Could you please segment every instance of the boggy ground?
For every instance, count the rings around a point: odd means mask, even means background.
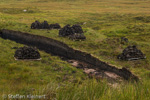
[[[113,76],[111,75],[110,76],[105,73],[107,73],[112,74],[111,73],[115,76],[121,77],[126,80],[129,80],[138,82],[139,80],[139,78],[131,73],[129,70],[125,68],[119,69],[114,66],[112,66],[100,60],[88,53],[77,50],[74,49],[69,47],[69,46],[62,42],[49,38],[42,36],[37,35],[33,35],[29,33],[25,33],[17,31],[2,29],[0,33],[1,34],[1,38],[6,39],[8,39],[14,41],[18,43],[23,43],[21,44],[32,46],[44,51],[48,53],[56,55],[60,57],[67,58],[68,60],[66,61],[70,62],[71,61],[73,66],[74,64],[76,68],[77,67],[82,67],[82,68],[86,74],[90,75],[97,78],[98,80],[98,77],[105,78],[102,76],[106,76],[107,79],[113,79]],[[25,59],[29,58],[29,59],[35,56],[36,58],[35,54],[40,54],[33,49],[35,48],[30,48],[24,47],[19,50],[18,48],[18,57],[21,59],[25,57]],[[16,51],[14,56],[15,58],[17,57],[16,54],[17,53]],[[76,61],[74,61],[70,59],[74,59]],[[32,52],[30,55],[30,51],[32,51]],[[93,70],[94,71],[89,71],[89,70]],[[73,63],[77,63],[76,65]],[[38,57],[40,57],[39,55]],[[24,55],[25,54],[27,55]],[[116,79],[117,81],[117,78]]]
[[[87,99],[96,100],[102,99],[109,100],[126,100],[124,99],[133,100],[149,100],[150,96],[150,87],[149,83],[150,77],[150,51],[149,39],[150,35],[150,6],[149,8],[150,1],[148,0],[140,1],[142,0],[100,0],[102,1],[94,0],[90,1],[90,0],[75,1],[61,0],[54,1],[44,0],[2,0],[0,3],[0,28],[12,29],[31,33],[53,38],[64,42],[70,46],[77,49],[88,52],[102,60],[116,66],[120,68],[125,67],[130,69],[133,73],[141,78],[141,84],[136,84],[124,82],[120,84],[120,88],[112,88],[103,82],[97,82],[93,80],[87,80],[87,76],[80,70],[75,69],[69,64],[61,60],[57,57],[49,55],[41,51],[43,60],[39,62],[35,61],[30,62],[26,61],[15,61],[13,57],[15,49],[10,49],[15,46],[23,46],[23,45],[7,40],[0,39],[0,59],[2,59],[0,62],[0,77],[1,81],[0,86],[0,94],[14,94],[18,93],[23,94],[28,94],[32,92],[34,94],[47,94],[54,99],[55,97],[60,100],[72,100],[89,100]],[[74,24],[78,24],[82,25],[84,33],[86,37],[86,41],[72,41],[67,38],[58,37],[58,30],[34,30],[30,29],[30,25],[34,20],[38,20],[41,22],[45,20],[52,24],[55,23],[60,23],[62,27],[68,24],[72,25]],[[121,54],[122,50],[126,48],[129,45],[135,45],[145,54],[147,58],[142,60],[132,61],[122,61],[117,59],[117,55]],[[120,38],[123,36],[127,37],[130,41],[126,44],[121,44]],[[78,83],[78,85],[72,86],[72,82],[74,83]],[[26,12],[22,11],[26,9]]]

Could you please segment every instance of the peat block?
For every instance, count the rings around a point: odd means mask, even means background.
[[[41,23],[42,29],[49,29],[49,25],[47,21],[45,21]]]
[[[77,24],[73,25],[72,27],[69,25],[64,26],[64,27],[59,30],[59,36],[63,36],[63,37],[67,36],[70,38],[68,39],[77,40],[82,40],[86,39],[86,38],[83,33],[82,27],[79,25],[75,25]]]
[[[147,58],[145,56],[141,51],[142,50],[138,50],[136,46],[129,46],[123,50],[122,54],[118,55],[118,59],[125,60],[135,60]]]
[[[38,21],[36,21],[31,24],[31,29],[60,29],[61,27],[58,23],[54,24],[50,24],[50,26],[47,21],[45,21],[41,23]]]
[[[55,24],[50,24],[49,27],[51,29],[60,29],[62,27],[57,23]]]
[[[21,47],[16,50],[15,53],[14,57],[17,59],[23,59],[21,60],[28,59],[40,59],[40,54],[36,48],[24,46],[25,47]]]
[[[72,30],[73,29],[75,33],[79,33],[82,34],[83,32],[82,27],[79,25],[76,24],[72,26]]]
[[[40,22],[38,21],[36,21],[31,24],[31,29],[42,29],[42,26]]]
[[[59,30],[59,36],[64,36],[62,37],[67,36],[71,35],[75,33],[72,27],[68,24],[68,25],[65,26]]]

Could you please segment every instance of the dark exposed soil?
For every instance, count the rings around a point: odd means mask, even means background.
[[[74,60],[67,60],[67,62],[71,63],[71,65],[75,67],[84,70],[82,71],[90,77],[88,78],[96,78],[98,80],[104,79],[104,78],[108,80],[108,82],[112,83],[119,82],[123,79],[123,78],[116,74],[112,72],[108,71],[101,70],[91,65],[80,61]]]
[[[41,50],[44,50],[45,52],[53,54],[59,56],[64,59],[64,58],[68,60],[72,60],[72,59],[79,62],[84,62],[78,64],[82,66],[77,66],[83,68],[83,69],[87,68],[86,71],[90,69],[95,70],[97,71],[93,73],[96,73],[91,75],[104,75],[99,73],[105,72],[104,73],[106,74],[107,72],[107,76],[109,75],[113,76],[113,74],[118,76],[126,80],[133,80],[137,81],[139,80],[137,76],[133,75],[130,71],[125,68],[120,69],[114,66],[108,64],[102,61],[101,61],[95,57],[88,53],[77,50],[74,49],[63,43],[53,39],[41,36],[29,34],[30,33],[23,33],[23,32],[8,30],[5,29],[1,30],[1,37],[5,39],[9,39],[15,41],[19,43],[25,44],[30,46],[34,46]]]
[[[118,59],[125,60],[135,60],[142,59],[146,58],[145,55],[141,52],[142,51],[136,48],[138,47],[134,46],[129,46],[123,50],[122,54],[118,55]]]
[[[40,59],[40,54],[37,49],[32,47],[28,47],[24,46],[25,47],[21,47],[16,50],[15,53],[14,57],[17,59],[24,59],[22,60],[27,59]]]

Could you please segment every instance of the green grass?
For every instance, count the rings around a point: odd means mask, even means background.
[[[16,50],[11,48],[15,46],[21,47],[22,45],[9,40],[5,40],[0,37],[0,95],[5,94],[20,94],[24,95],[29,94],[47,94],[51,99],[56,98],[59,100],[150,100],[150,87],[149,83],[150,77],[150,51],[150,10],[149,6],[150,0],[143,0],[145,1],[137,0],[95,0],[36,0],[0,0],[0,29],[9,29],[26,32],[43,36],[50,37],[57,40],[61,41],[76,49],[88,52],[97,57],[101,60],[120,68],[124,67],[128,68],[136,75],[140,77],[140,83],[136,84],[137,83],[124,82],[118,83],[117,87],[110,85],[103,80],[97,82],[93,79],[88,79],[86,75],[81,70],[74,68],[69,64],[67,62],[63,61],[57,56],[53,56],[42,51],[40,51],[42,57],[42,61],[18,61],[14,60],[13,56]],[[67,24],[79,24],[83,27],[84,33],[87,38],[87,41],[72,41],[67,38],[58,37],[58,30],[36,30],[30,29],[30,24],[36,20],[42,21],[47,20],[50,24],[56,23],[60,23],[61,27]],[[121,53],[123,49],[129,45],[136,45],[145,54],[147,58],[143,60],[133,61],[121,61],[116,58],[117,55]],[[129,39],[129,43],[123,44],[119,43],[121,42],[120,37],[124,36]],[[23,10],[27,10],[27,12],[23,12]]]

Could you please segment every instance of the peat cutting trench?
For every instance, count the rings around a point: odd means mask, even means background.
[[[88,53],[73,49],[66,44],[62,42],[55,40],[51,38],[43,37],[45,36],[34,35],[27,33],[16,31],[4,29],[3,28],[0,32],[0,36],[4,39],[9,39],[17,42],[18,43],[24,44],[29,46],[33,46],[48,53],[59,56],[62,58],[63,58],[74,66],[78,68],[80,68],[84,70],[84,72],[88,74],[89,76],[99,78],[97,79],[105,78],[109,80],[116,80],[121,79],[138,81],[139,79],[137,76],[133,75],[130,71],[125,68],[120,69],[114,66],[112,66],[102,61]]]

